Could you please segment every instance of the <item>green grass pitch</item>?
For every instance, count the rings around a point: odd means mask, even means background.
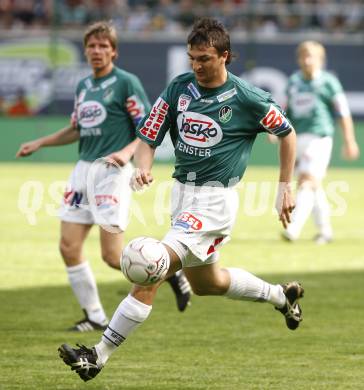
[[[268,304],[230,301],[224,298],[194,297],[192,305],[183,315],[177,311],[172,293],[168,286],[162,286],[149,319],[118,350],[98,377],[86,385],[58,359],[57,348],[63,342],[91,345],[99,341],[100,333],[75,334],[64,331],[82,315],[68,285],[66,275],[58,250],[59,223],[54,215],[62,186],[71,169],[72,165],[12,164],[2,163],[0,167],[1,176],[0,275],[0,389],[131,389],[135,390],[214,389],[228,390],[255,389],[361,389],[364,382],[364,309],[363,302],[364,270],[363,169],[332,169],[325,182],[335,214],[344,214],[333,218],[335,241],[328,246],[316,246],[311,239],[315,232],[310,221],[300,241],[292,245],[279,240],[280,224],[272,212],[273,198],[272,184],[278,173],[274,168],[249,168],[240,193],[241,205],[231,242],[221,250],[221,264],[245,268],[269,281],[276,283],[297,279],[303,283],[306,291],[303,301],[304,321],[296,332],[289,331],[285,326],[283,317]],[[134,197],[133,216],[125,240],[141,235],[161,237],[168,227],[168,183],[171,166],[155,166],[154,173],[157,180],[150,190]],[[110,269],[99,260],[98,231],[94,227],[85,248],[99,284],[101,297],[107,312],[110,316],[128,290],[129,284],[120,273]]]

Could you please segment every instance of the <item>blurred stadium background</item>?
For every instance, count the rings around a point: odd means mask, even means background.
[[[186,35],[195,18],[204,15],[214,16],[222,20],[232,33],[232,42],[237,58],[229,68],[232,72],[271,92],[278,102],[283,102],[285,84],[289,74],[296,69],[295,48],[300,41],[311,38],[319,40],[328,48],[328,68],[339,76],[347,93],[353,115],[358,122],[364,118],[364,79],[362,75],[364,67],[364,4],[362,0],[339,1],[327,0],[256,0],[175,1],[168,0],[0,0],[0,124],[6,133],[0,148],[0,160],[7,161],[14,159],[14,152],[20,142],[54,130],[65,124],[72,109],[74,89],[79,79],[90,72],[83,56],[82,38],[85,26],[90,22],[101,19],[113,20],[119,32],[119,52],[118,65],[137,74],[142,81],[151,100],[155,99],[171,78],[189,69],[185,48]],[[75,145],[58,151],[45,149],[30,159],[37,161],[74,161],[77,157]],[[274,162],[264,150],[264,143],[258,142],[253,162],[259,164],[270,164]],[[159,158],[169,159],[171,155],[170,147],[166,144],[158,153]],[[333,165],[342,165],[339,155],[334,151]],[[363,144],[362,128],[359,123],[358,141]],[[363,166],[362,158],[351,166]]]
[[[288,245],[279,240],[279,223],[271,210],[274,200],[270,192],[267,210],[258,218],[254,213],[261,203],[261,184],[276,179],[276,152],[263,136],[259,137],[252,153],[252,164],[247,171],[246,182],[258,183],[256,195],[250,198],[241,190],[242,203],[231,243],[222,249],[221,262],[230,266],[243,267],[275,283],[297,278],[303,282],[307,292],[303,304],[305,318],[300,330],[292,335],[282,325],[282,319],[266,305],[243,304],[238,309],[235,303],[217,298],[194,298],[192,306],[181,317],[174,310],[173,295],[163,286],[150,319],[96,380],[87,385],[87,389],[183,389],[266,390],[298,388],[305,389],[363,389],[364,348],[362,330],[364,326],[363,295],[364,258],[363,253],[364,81],[364,4],[362,0],[274,0],[159,1],[117,0],[0,0],[0,178],[0,216],[0,296],[2,320],[0,324],[0,389],[76,389],[85,388],[60,362],[55,351],[61,342],[90,344],[98,341],[99,334],[73,335],[64,331],[74,319],[78,309],[71,292],[57,248],[59,224],[55,216],[58,204],[51,190],[54,183],[63,185],[77,156],[77,145],[42,149],[34,156],[16,162],[14,157],[20,143],[54,131],[68,123],[77,81],[90,72],[83,56],[82,39],[86,24],[101,19],[112,19],[119,30],[119,66],[139,75],[152,101],[173,76],[188,69],[185,48],[186,33],[196,17],[210,15],[220,18],[231,30],[233,49],[239,56],[230,66],[231,71],[270,91],[281,103],[288,74],[296,69],[295,48],[300,41],[311,38],[321,41],[327,48],[328,68],[338,75],[347,92],[362,152],[360,159],[350,164],[340,158],[340,132],[336,134],[333,163],[326,182],[345,183],[335,193],[348,207],[343,217],[333,219],[336,235],[335,243],[320,248],[312,242],[313,227],[309,226],[297,244]],[[168,226],[168,209],[165,196],[153,185],[151,190],[135,197],[145,221],[133,218],[126,234],[127,240],[141,234],[160,237]],[[93,229],[87,244],[87,253],[98,281],[107,312],[110,316],[130,287],[120,274],[106,267],[100,260],[97,229]],[[160,163],[154,175],[161,181],[169,180],[171,167]],[[160,160],[171,160],[170,145],[166,144],[159,154]],[[23,202],[20,194],[26,183],[31,184]],[[155,214],[162,206],[164,215]]]

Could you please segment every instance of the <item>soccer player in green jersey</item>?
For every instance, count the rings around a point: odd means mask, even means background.
[[[287,87],[287,114],[295,128],[297,133],[297,156],[296,169],[298,176],[298,188],[296,200],[296,207],[292,215],[292,220],[288,227],[283,233],[283,237],[290,241],[297,240],[305,223],[312,212],[318,231],[315,241],[319,244],[325,244],[332,240],[332,229],[330,221],[330,211],[328,201],[322,186],[322,179],[325,177],[331,154],[336,117],[342,129],[344,143],[343,156],[351,161],[359,157],[359,149],[355,139],[354,126],[346,98],[339,80],[332,74],[323,69],[325,61],[325,49],[320,43],[313,41],[305,41],[298,46],[297,53],[300,70],[290,77]]]
[[[259,132],[271,132],[280,138],[280,161],[279,188],[276,205],[280,220],[287,227],[294,204],[290,184],[292,178],[295,158],[295,133],[290,123],[268,93],[252,86],[227,71],[226,66],[231,60],[230,37],[222,24],[213,19],[206,18],[197,22],[189,36],[187,50],[193,72],[182,75],[173,80],[157,100],[149,113],[139,124],[138,135],[142,141],[138,146],[135,156],[137,167],[133,180],[135,185],[144,186],[153,180],[151,171],[155,149],[162,141],[168,130],[174,143],[176,160],[174,176],[175,182],[172,192],[172,227],[162,241],[168,251],[170,262],[169,275],[182,268],[196,295],[220,295],[231,299],[269,302],[283,314],[289,329],[296,329],[302,319],[302,313],[298,301],[303,295],[303,288],[297,281],[281,285],[271,285],[241,268],[221,268],[218,264],[218,248],[228,240],[238,210],[238,198],[235,186],[243,175],[254,140]],[[130,293],[120,304],[98,344],[91,348],[84,347],[73,348],[66,344],[59,346],[60,357],[86,381],[96,376],[114,351],[140,323],[146,320],[152,309],[153,300],[160,283],[145,287],[134,285]]]
[[[113,62],[117,55],[117,37],[115,27],[103,22],[98,22],[89,27],[84,36],[85,54],[94,74],[80,81],[76,90],[74,111],[71,118],[71,124],[55,133],[21,145],[17,157],[28,156],[42,147],[68,144],[79,141],[79,160],[70,177],[61,208],[61,228],[60,251],[66,266],[68,277],[73,291],[81,307],[85,313],[85,317],[70,329],[82,332],[105,328],[108,320],[100,300],[93,272],[83,252],[84,242],[93,224],[100,225],[100,241],[102,258],[111,267],[120,270],[120,259],[124,232],[128,222],[128,213],[131,196],[130,180],[133,169],[131,161],[136,148],[140,141],[135,134],[136,127],[151,106],[138,77],[115,66]],[[179,278],[173,275],[169,280],[175,292],[180,311],[184,310],[191,296],[182,274]],[[179,288],[184,286],[184,292]]]

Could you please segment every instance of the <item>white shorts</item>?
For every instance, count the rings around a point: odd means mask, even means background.
[[[328,136],[323,137],[313,134],[306,133],[297,135],[297,141],[296,174],[308,174],[320,180],[324,178],[330,161],[332,149],[333,141],[332,137]]]
[[[128,223],[129,209],[132,191],[130,187],[130,181],[133,171],[133,167],[130,162],[121,168],[106,164],[101,158],[94,162],[78,161],[69,179],[62,203],[60,213],[60,219],[63,221],[84,224],[97,224],[101,226],[114,226],[123,231],[126,229]]]
[[[183,267],[189,267],[198,266],[215,262],[218,260],[218,256],[217,249],[230,240],[231,231],[235,221],[236,215],[238,210],[239,200],[237,192],[234,188],[228,188],[185,185],[175,180],[172,190],[171,197],[171,204],[172,214],[171,228],[162,241],[164,243],[173,249],[181,259]]]

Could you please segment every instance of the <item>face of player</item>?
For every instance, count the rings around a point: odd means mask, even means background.
[[[322,59],[318,52],[313,48],[306,48],[299,53],[298,60],[299,65],[303,73],[305,78],[310,79],[312,79],[315,75],[322,67],[323,63],[322,64]]]
[[[102,77],[110,73],[113,67],[113,60],[116,55],[116,50],[112,46],[110,42],[107,38],[103,38],[92,35],[88,40],[85,49],[85,54],[88,61],[93,70],[94,76],[97,77]]]
[[[227,76],[225,64],[228,54],[226,50],[221,56],[214,47],[199,46],[197,47],[189,45],[187,53],[189,58],[191,67],[195,75],[198,84],[204,87],[211,88],[218,87],[225,83]]]

